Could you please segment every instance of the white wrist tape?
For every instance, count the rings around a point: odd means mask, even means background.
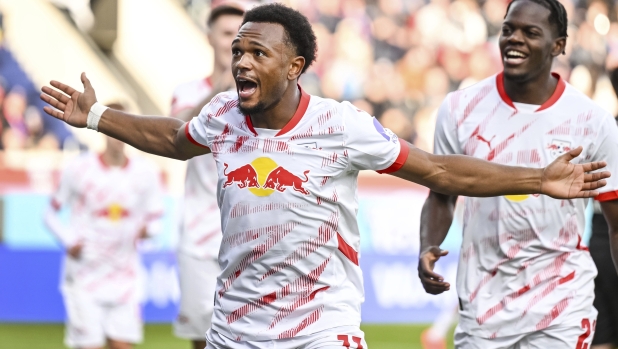
[[[88,114],[87,121],[87,128],[92,129],[96,131],[98,131],[98,125],[102,115],[104,111],[108,109],[108,107],[103,105],[98,102],[95,102],[92,106]]]

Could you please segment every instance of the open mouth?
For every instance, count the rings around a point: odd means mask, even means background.
[[[504,56],[505,62],[511,64],[517,65],[522,63],[528,58],[527,54],[517,50],[509,49]]]
[[[243,78],[238,78],[237,81],[239,96],[242,98],[247,98],[251,96],[257,89],[257,83]]]

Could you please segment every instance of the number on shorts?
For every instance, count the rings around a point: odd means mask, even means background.
[[[583,342],[590,336],[591,332],[591,325],[589,319],[582,319],[582,323],[581,324],[582,328],[586,330],[586,332],[579,336],[577,344],[576,349],[588,349],[588,344]]]
[[[362,338],[354,336],[343,335],[339,335],[338,334],[337,339],[343,341],[343,346],[347,348],[350,348],[350,343],[349,338],[353,339],[352,340],[356,345],[356,349],[363,349],[363,347],[361,343],[362,342]]]

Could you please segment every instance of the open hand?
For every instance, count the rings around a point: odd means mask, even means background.
[[[87,116],[93,104],[97,101],[95,92],[85,74],[83,72],[80,77],[84,87],[84,92],[79,92],[73,88],[57,81],[53,80],[50,83],[55,89],[45,86],[42,88],[41,99],[55,108],[45,106],[44,111],[48,114],[67,123],[72,126],[81,128],[86,127]]]
[[[450,289],[450,284],[444,281],[443,277],[433,271],[436,262],[442,257],[447,255],[449,251],[443,250],[436,246],[432,246],[421,253],[419,260],[418,269],[419,277],[426,292],[435,295],[440,294]]]
[[[582,153],[582,147],[580,146],[564,154],[559,157],[543,170],[540,193],[559,199],[586,198],[598,195],[597,189],[606,185],[604,178],[610,177],[610,171],[604,171],[592,173],[588,173],[605,167],[607,163],[603,161],[580,164],[572,164],[570,161]]]

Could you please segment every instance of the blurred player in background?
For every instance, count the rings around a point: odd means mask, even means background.
[[[179,314],[174,324],[174,332],[176,336],[193,341],[193,347],[202,349],[206,346],[205,335],[211,323],[216,282],[216,278],[221,272],[217,260],[222,234],[220,225],[221,221],[216,193],[218,177],[215,161],[211,153],[188,160],[185,184],[185,195],[183,209],[183,219],[179,244],[178,260],[181,296]],[[217,94],[233,88],[235,84],[230,67],[232,56],[230,47],[241,23],[244,12],[242,8],[230,3],[213,8],[207,20],[208,33],[207,37],[214,50],[214,63],[212,76],[181,85],[175,89],[172,104],[172,116],[186,122],[198,115],[203,107]]]
[[[106,148],[102,154],[86,153],[71,162],[63,172],[58,190],[53,196],[50,208],[45,217],[46,224],[67,250],[62,276],[61,287],[67,314],[65,344],[71,348],[90,349],[104,348],[107,342],[110,349],[127,349],[142,341],[143,331],[140,302],[141,290],[139,274],[140,266],[137,244],[139,240],[158,234],[161,230],[161,219],[163,208],[159,170],[141,158],[128,158],[124,150],[125,144],[106,135]],[[58,213],[63,206],[70,208],[70,221],[68,225],[62,223]],[[122,105],[114,104],[110,107],[122,111]]]
[[[83,73],[81,77],[86,90],[82,93],[55,80],[50,83],[59,90],[43,87],[41,98],[56,108],[44,107],[47,113],[77,127],[90,127],[152,153],[182,160],[212,152],[217,164],[218,180],[218,201],[221,208],[223,239],[218,258],[222,271],[218,278],[212,325],[206,336],[209,348],[339,349],[343,347],[359,349],[368,347],[360,326],[360,306],[363,299],[363,282],[358,260],[360,237],[357,222],[357,177],[360,170],[375,170],[425,185],[442,193],[480,196],[539,193],[561,198],[589,197],[598,194],[593,190],[604,185],[609,172],[585,173],[606,166],[603,162],[571,164],[582,148],[571,150],[543,169],[504,166],[470,157],[431,155],[401,141],[374,118],[350,104],[308,95],[298,84],[299,78],[315,60],[317,49],[316,38],[306,16],[279,3],[256,7],[246,12],[240,29],[232,44],[232,69],[238,91],[221,93],[204,107],[199,116],[186,123],[169,117],[139,116],[106,108],[97,102],[94,89]]]
[[[593,306],[596,269],[587,248],[581,244],[585,221],[586,200],[557,200],[541,195],[512,195],[492,198],[465,198],[463,241],[457,278],[457,291],[460,303],[460,321],[454,338],[457,348],[587,348],[594,332],[597,312]],[[567,34],[567,19],[564,7],[557,0],[517,0],[509,3],[499,42],[504,68],[503,72],[466,89],[450,93],[439,109],[434,148],[436,154],[465,154],[497,163],[530,167],[545,166],[577,145],[585,147],[580,161],[606,160],[614,174],[618,169],[618,127],[610,114],[551,71],[553,58],[564,52]],[[420,274],[426,292],[437,294],[449,289],[450,285],[432,270],[436,261],[447,253],[439,247],[450,228],[457,197],[432,191],[422,209]],[[618,177],[614,176],[597,198],[606,216],[618,217]],[[613,241],[614,253],[618,252],[618,241]]]

